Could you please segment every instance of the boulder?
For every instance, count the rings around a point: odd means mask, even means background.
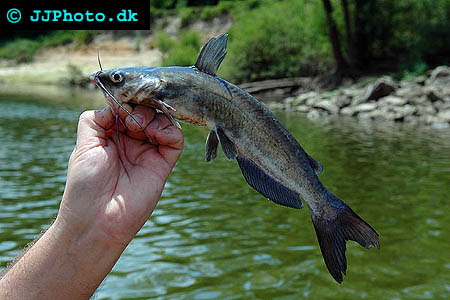
[[[304,105],[299,105],[294,107],[293,106],[293,110],[299,112],[305,113],[310,111],[312,109],[308,106]]]
[[[378,107],[378,104],[374,102],[369,102],[371,103],[365,103],[358,105],[354,107],[356,113],[357,112],[368,112],[374,110]]]
[[[417,84],[412,83],[408,83],[401,86],[395,93],[396,96],[412,101],[416,98],[421,97],[424,93],[423,88],[424,87]]]
[[[441,111],[435,116],[438,118],[438,122],[450,122],[450,110],[443,110],[445,111]]]
[[[315,98],[311,98],[307,99],[305,103],[303,104],[307,104],[306,105],[311,107],[316,103],[321,101],[322,99],[319,97],[313,97]]]
[[[289,97],[285,99],[284,98],[283,103],[287,106],[292,106],[294,103],[296,99],[296,97]]]
[[[318,93],[313,91],[305,93],[304,93],[297,96],[296,100],[293,102],[298,105],[300,104],[303,104],[307,102],[307,100],[311,99],[315,99],[318,97]]]
[[[312,110],[307,113],[307,118],[312,119],[318,119],[324,114],[322,114],[317,110]]]
[[[390,95],[379,99],[378,102],[379,105],[400,106],[404,106],[403,105],[407,104],[408,101],[406,99],[395,96]]]
[[[389,95],[395,91],[398,87],[398,84],[393,81],[391,77],[387,76],[383,76],[377,80],[373,84],[369,84],[363,96],[357,99],[356,104],[364,103],[370,100],[378,100],[378,99]]]
[[[373,111],[373,110],[377,109],[378,105],[378,104],[374,102],[369,102],[371,103],[365,103],[354,106],[344,107],[346,108],[341,109],[340,113],[344,115],[348,115],[352,116],[357,115],[360,113],[364,113]]]
[[[446,66],[438,66],[432,71],[428,80],[429,83],[432,83],[438,80],[445,79],[450,79],[450,67]]]
[[[332,102],[339,108],[343,108],[349,106],[352,102],[353,97],[346,95],[337,95],[332,98]]]
[[[285,105],[283,103],[273,102],[268,104],[269,109],[274,110],[281,110],[285,109]]]
[[[402,120],[407,116],[412,115],[416,112],[417,108],[411,105],[407,104],[402,106],[397,106],[391,107],[391,109],[396,115],[396,116],[395,120],[400,121],[398,120]]]
[[[314,108],[321,109],[326,111],[330,114],[335,114],[339,113],[339,107],[329,100],[323,100],[314,104],[313,105]]]
[[[435,85],[429,85],[425,87],[424,88],[424,92],[427,97],[429,101],[433,103],[439,101],[444,101],[443,96],[440,92],[438,87]]]
[[[422,105],[417,105],[416,108],[417,109],[416,114],[417,115],[421,116],[426,115],[435,115],[437,112],[436,108],[432,105],[428,103],[426,103]]]

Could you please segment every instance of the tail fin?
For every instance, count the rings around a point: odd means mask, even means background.
[[[327,202],[334,205],[327,207],[333,210],[333,218],[317,216],[311,211],[312,219],[324,261],[330,273],[337,282],[341,283],[343,280],[342,272],[345,276],[347,267],[345,254],[346,248],[346,240],[352,240],[357,242],[362,246],[366,248],[375,247],[379,248],[379,237],[376,231],[367,223],[363,220],[347,205],[332,194],[328,192],[326,196],[330,198]]]

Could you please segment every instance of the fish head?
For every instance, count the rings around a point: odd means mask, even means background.
[[[92,74],[89,78],[102,90],[110,105],[114,99],[121,103],[134,103],[139,104],[145,99],[151,98],[153,94],[161,88],[163,81],[153,73],[151,67],[131,67],[129,68],[119,68],[108,70],[102,70]]]

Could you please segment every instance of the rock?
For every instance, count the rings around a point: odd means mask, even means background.
[[[350,97],[346,95],[339,95],[332,98],[332,102],[339,108],[343,108],[349,106],[352,102],[353,97]]]
[[[440,119],[436,116],[429,115],[419,116],[419,121],[428,125],[435,123],[439,123],[440,121]]]
[[[411,98],[405,98],[407,99],[409,103],[416,105],[425,105],[429,104],[428,100],[426,96],[427,95],[422,95],[417,97]]]
[[[395,121],[396,119],[397,121],[403,119],[407,116],[412,115],[416,112],[417,109],[413,106],[408,104],[401,106],[396,106],[391,108],[391,109],[396,115]]]
[[[337,114],[339,111],[339,107],[329,100],[323,100],[321,101],[316,103],[312,106],[315,108],[321,109],[326,111],[331,114]]]
[[[436,108],[432,105],[427,103],[428,104],[421,105],[417,105],[416,108],[416,114],[420,116],[427,115],[435,115],[437,112]]]
[[[370,102],[372,103],[365,103],[358,105],[354,107],[356,113],[357,112],[368,112],[373,110],[377,108],[378,106],[378,104],[374,102]]]
[[[352,106],[347,106],[349,107],[345,107],[340,110],[340,114],[345,115],[351,116],[353,115],[355,111],[354,112],[354,107]]]
[[[402,85],[402,87],[397,90],[396,89],[395,95],[399,97],[404,98],[410,101],[422,96],[424,93],[423,88],[424,87],[413,83],[410,83]]]
[[[402,98],[395,96],[390,95],[379,99],[378,102],[379,105],[384,105],[397,106],[401,106],[405,105],[408,101],[403,98]]]
[[[358,104],[366,102],[370,100],[377,100],[382,97],[387,96],[394,92],[397,89],[398,85],[388,76],[384,76],[380,78],[374,83],[373,84],[369,84],[364,95],[361,97],[357,99],[356,104]]]
[[[444,101],[442,95],[439,93],[437,88],[433,85],[429,85],[424,88],[424,92],[426,95],[429,101],[430,101],[433,103],[439,101]]]
[[[314,99],[317,98],[318,93],[313,91],[305,93],[299,95],[294,103],[298,105],[298,104],[302,104],[306,103],[306,101],[310,99]]]
[[[292,106],[296,99],[296,97],[289,97],[285,99],[284,98],[283,102],[285,105]]]
[[[277,110],[281,110],[285,109],[285,105],[282,103],[277,102],[273,102],[268,104],[269,109]]]
[[[388,111],[388,108],[384,107],[386,108],[381,108],[376,110],[370,111],[372,112],[367,113],[370,118],[380,120],[395,120],[396,116],[394,112],[390,111]]]
[[[450,79],[450,67],[446,66],[437,66],[431,73],[428,82],[431,83],[436,82],[434,81],[442,79],[446,77],[448,77],[445,79]]]
[[[313,98],[311,98],[307,100],[306,101],[305,103],[306,105],[311,107],[316,103],[322,100],[321,98],[317,97]]]
[[[412,79],[412,82],[418,85],[423,86],[425,85],[426,81],[426,77],[424,76],[418,76],[420,77],[416,77]]]
[[[364,103],[359,105],[346,107],[340,110],[341,114],[353,116],[358,114],[361,113],[369,112],[374,110],[378,107],[377,103],[373,102],[369,102],[371,103]]]
[[[299,105],[294,107],[293,106],[293,110],[299,112],[305,113],[310,111],[312,109],[308,106],[304,105]]]
[[[450,122],[450,110],[446,110],[444,111],[440,111],[436,116],[439,120],[439,122]]]
[[[435,108],[439,111],[443,111],[450,110],[450,102],[437,102],[433,103],[434,108]]]
[[[308,111],[307,118],[312,119],[317,119],[321,117],[321,113],[319,111],[315,110],[311,110],[309,113]]]

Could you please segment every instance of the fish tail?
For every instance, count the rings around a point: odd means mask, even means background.
[[[325,197],[328,204],[327,211],[330,212],[326,217],[317,215],[311,209],[311,216],[325,264],[333,278],[340,284],[343,280],[342,274],[346,275],[347,264],[345,255],[346,247],[346,241],[351,240],[355,241],[365,248],[375,247],[379,248],[379,236],[375,230],[366,222],[361,218],[346,204],[331,193],[327,191]]]

